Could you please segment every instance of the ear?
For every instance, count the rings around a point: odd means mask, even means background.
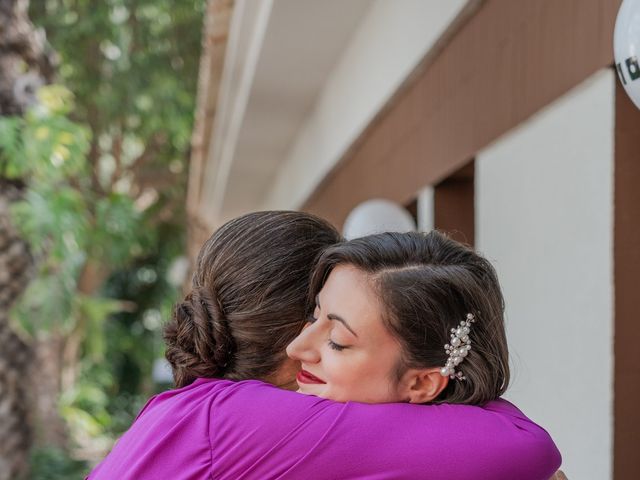
[[[430,402],[436,398],[448,384],[449,378],[445,377],[440,374],[440,368],[431,368],[427,369],[410,369],[405,373],[405,377],[403,383],[405,386],[405,397],[411,403],[420,404]]]

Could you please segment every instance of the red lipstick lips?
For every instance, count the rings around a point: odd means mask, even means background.
[[[327,383],[325,382],[306,371],[305,370],[301,370],[297,373],[296,378],[296,379],[299,383],[310,384],[323,384]]]

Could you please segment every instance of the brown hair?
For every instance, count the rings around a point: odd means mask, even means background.
[[[508,351],[504,326],[504,301],[495,271],[491,264],[476,252],[436,231],[425,233],[384,233],[356,239],[328,248],[319,260],[311,282],[310,299],[320,291],[334,266],[347,263],[368,274],[385,310],[383,320],[388,329],[400,342],[403,352],[401,364],[398,368],[398,376],[407,368],[427,368],[444,366],[448,357],[443,346],[450,341],[451,328],[456,327],[470,312],[477,318],[471,329],[472,350],[456,369],[462,370],[467,380],[452,380],[433,403],[483,404],[500,396],[506,390],[509,380]]]
[[[172,367],[176,386],[181,387],[189,384],[199,377],[220,377],[237,380],[248,379],[263,379],[275,373],[286,357],[285,348],[300,331],[309,312],[306,301],[311,271],[320,253],[327,247],[340,241],[340,235],[328,222],[316,216],[292,211],[269,211],[251,213],[227,222],[214,233],[203,246],[198,256],[192,281],[192,290],[175,308],[172,318],[165,328],[166,357]]]

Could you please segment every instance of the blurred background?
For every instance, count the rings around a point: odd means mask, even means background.
[[[80,479],[105,455],[150,395],[171,386],[160,329],[189,279],[190,263],[204,240],[222,223],[248,210],[299,209],[320,214],[352,237],[382,229],[440,229],[477,248],[495,264],[505,292],[513,381],[506,397],[549,431],[564,456],[563,471],[574,479],[638,479],[640,474],[639,437],[640,358],[635,338],[637,279],[640,274],[640,112],[625,92],[640,75],[636,56],[614,60],[613,37],[619,0],[33,0],[0,0],[0,479]]]

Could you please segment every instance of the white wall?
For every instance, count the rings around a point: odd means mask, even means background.
[[[429,231],[433,229],[435,224],[434,197],[435,189],[431,186],[427,186],[418,192],[417,201],[417,227],[418,231]]]
[[[479,154],[476,163],[476,208],[477,246],[495,265],[503,287],[507,308],[507,329],[511,352],[513,372],[512,385],[506,396],[547,429],[556,441],[564,457],[563,469],[570,479],[599,480],[612,478],[613,337],[613,280],[612,276],[614,73],[610,70],[600,72]]]
[[[371,121],[427,53],[433,48],[454,19],[470,4],[470,0],[375,0],[372,4],[334,68],[308,117],[302,125],[277,174],[263,208],[299,208]]]

